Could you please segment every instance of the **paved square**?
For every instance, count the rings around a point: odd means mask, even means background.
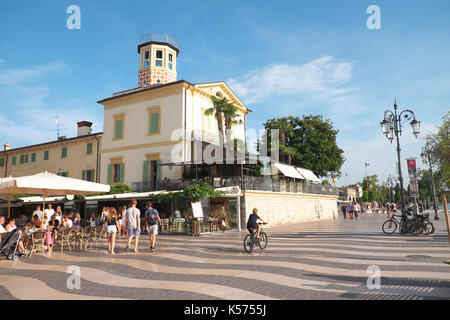
[[[380,229],[386,215],[378,214],[363,217],[359,220],[345,220],[341,219],[269,228],[265,230],[269,237],[268,248],[262,252],[258,249],[250,255],[243,252],[242,242],[245,233],[236,231],[203,235],[199,238],[185,236],[165,235],[158,236],[157,253],[150,253],[148,235],[140,236],[140,253],[124,252],[125,240],[118,238],[116,256],[107,255],[107,243],[104,239],[100,248],[86,251],[66,251],[62,254],[57,250],[51,255],[34,254],[31,259],[23,258],[16,262],[6,261],[3,256],[0,261],[0,299],[209,299],[450,299],[450,265],[444,264],[444,260],[450,259],[450,253],[444,219],[435,222],[436,233],[430,236],[420,236],[384,235]],[[367,268],[373,265],[380,267],[381,289],[370,289],[366,286],[369,274]],[[81,272],[80,289],[68,289],[67,283],[70,276],[68,266],[78,266]]]

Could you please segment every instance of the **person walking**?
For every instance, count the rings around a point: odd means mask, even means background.
[[[136,208],[137,200],[133,199],[131,203],[131,207],[126,210],[124,217],[124,225],[126,226],[128,235],[128,242],[126,248],[127,251],[130,248],[131,240],[134,238],[134,251],[138,253],[138,239],[140,235],[140,210]]]
[[[127,231],[123,221],[127,208],[126,206],[122,206],[120,209],[121,213],[121,220],[122,218],[121,225],[121,235],[123,238],[126,234],[127,236]]]
[[[350,202],[347,207],[348,212],[350,220],[351,219],[353,219],[353,204],[354,203]]]
[[[353,207],[353,208],[355,219],[359,219],[360,215],[360,207],[358,203],[355,203]]]
[[[342,206],[341,211],[342,209],[343,216],[345,220],[347,217],[347,207],[345,203],[343,203]]]
[[[146,222],[146,226],[150,236],[150,250],[155,253],[155,249],[156,237],[158,234],[158,229],[160,224],[161,226],[161,221],[159,216],[159,212],[154,208],[152,206],[152,202],[150,201],[148,202],[147,203],[147,209],[145,212]]]
[[[117,212],[115,208],[111,208],[106,219],[105,220],[105,231],[107,235],[108,239],[108,253],[115,254],[114,247],[115,249],[115,240],[118,229]]]

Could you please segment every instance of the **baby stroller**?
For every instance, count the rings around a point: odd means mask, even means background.
[[[3,253],[7,258],[7,260],[11,260],[13,261],[17,260],[19,256],[24,255],[20,253],[22,252],[18,252],[18,248],[19,242],[23,240],[22,233],[21,229],[16,228],[8,235],[7,235],[1,243],[0,248],[0,253]]]

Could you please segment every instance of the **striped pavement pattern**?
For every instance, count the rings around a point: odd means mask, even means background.
[[[34,254],[31,259],[23,258],[15,262],[0,260],[0,299],[141,299],[175,299],[188,300],[231,299],[235,300],[298,299],[414,300],[450,298],[450,266],[442,262],[450,258],[450,251],[443,219],[436,222],[436,234],[429,236],[418,236],[386,235],[381,232],[381,225],[385,218],[382,214],[363,217],[358,220],[347,220],[341,219],[265,228],[269,238],[268,247],[264,250],[257,249],[250,255],[244,252],[242,244],[245,232],[232,231],[223,233],[205,234],[197,238],[188,236],[166,235],[158,236],[156,253],[150,253],[148,235],[140,236],[139,252],[125,252],[125,239],[118,238],[116,256],[108,255],[106,240],[98,248],[80,252],[79,250],[61,253],[57,250],[50,255]],[[377,266],[380,271],[381,289],[371,289],[367,286],[369,266]],[[68,289],[67,282],[71,274],[67,272],[69,266],[76,266],[80,269],[81,280],[79,289]]]

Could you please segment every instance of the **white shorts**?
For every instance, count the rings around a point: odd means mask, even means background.
[[[156,225],[149,225],[149,230],[148,230],[150,235],[158,235],[158,224],[154,224]]]
[[[117,227],[114,225],[108,225],[107,228],[107,233],[117,233]]]

